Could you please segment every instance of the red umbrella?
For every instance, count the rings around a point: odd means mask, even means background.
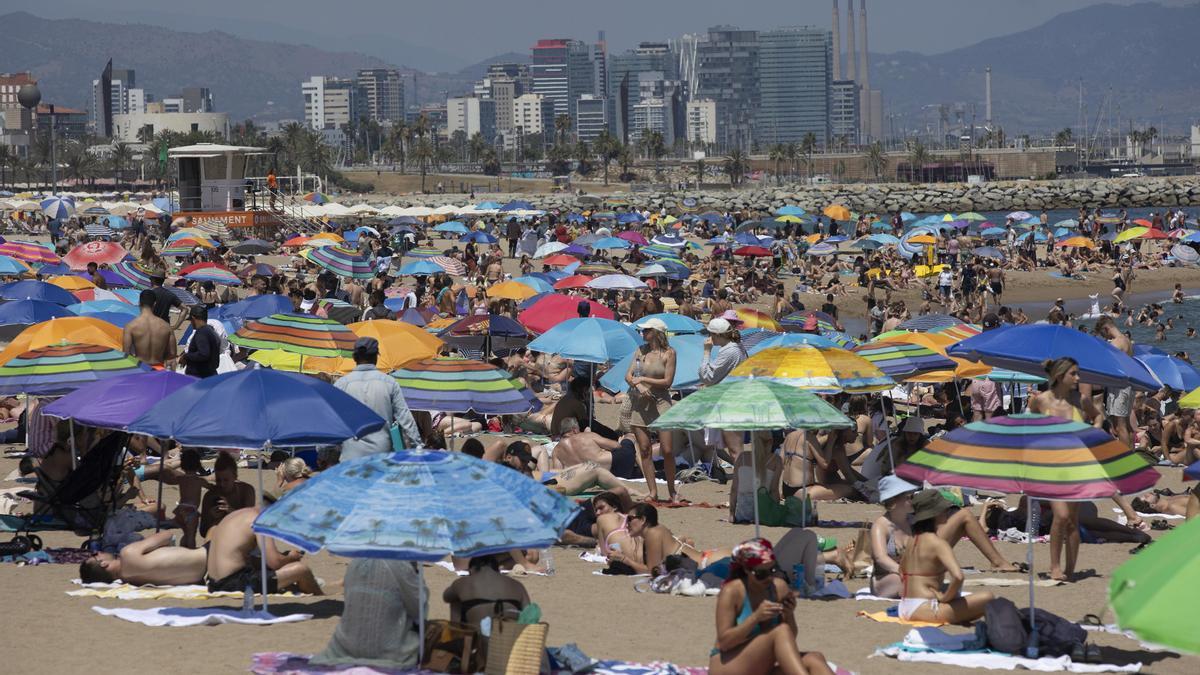
[[[186,266],[179,271],[178,276],[185,276],[195,271],[206,269],[215,268],[226,271],[233,272],[229,268],[219,264],[210,262],[202,262]]]
[[[1132,224],[1149,228],[1154,228],[1152,222],[1146,219],[1136,219],[1132,221]]]
[[[121,246],[114,242],[96,240],[84,243],[76,247],[62,259],[72,270],[81,270],[86,269],[88,264],[93,262],[99,265],[106,264],[110,265],[119,262],[128,256],[128,252]]]
[[[569,255],[563,254],[556,254],[550,256],[543,260],[543,264],[550,266],[561,267],[565,267],[580,262],[579,259]]]
[[[770,257],[774,254],[768,249],[760,246],[744,246],[737,249],[732,254],[739,256],[762,257]]]
[[[649,241],[641,234],[635,231],[622,231],[616,235],[617,237],[638,245],[648,245]]]
[[[1170,236],[1165,232],[1163,230],[1151,227],[1148,231],[1141,235],[1140,239],[1166,239]]]
[[[579,317],[578,307],[580,302],[587,302],[591,309],[590,317],[595,318],[616,319],[613,311],[602,304],[589,300],[557,294],[551,294],[545,296],[518,315],[518,322],[535,333],[544,333],[554,326],[566,320]]]
[[[554,283],[553,287],[557,290],[562,290],[582,288],[586,287],[587,282],[591,281],[593,277],[586,275],[574,275],[562,279]]]

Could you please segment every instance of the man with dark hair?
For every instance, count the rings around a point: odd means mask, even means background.
[[[185,365],[185,374],[200,378],[210,377],[217,374],[221,349],[220,339],[212,326],[207,323],[208,311],[203,305],[196,305],[190,308],[189,315],[194,332],[182,360]]]
[[[143,290],[139,297],[140,314],[123,327],[123,350],[128,354],[137,358],[141,361],[155,367],[166,366],[177,358],[176,344],[171,326],[165,321],[156,315],[155,308],[157,300],[153,290]]]
[[[155,302],[153,308],[154,315],[166,322],[170,323],[170,312],[172,308],[183,308],[180,298],[163,286],[165,282],[165,274],[158,270],[150,276],[151,284],[150,292],[154,294]],[[183,323],[184,314],[172,327],[176,328]]]
[[[248,483],[237,480],[237,463],[233,456],[225,452],[220,452],[215,463],[213,477],[213,487],[206,492],[201,502],[201,510],[199,531],[202,536],[208,536],[209,530],[217,525],[226,516],[236,510],[255,505],[255,489]]]
[[[93,261],[87,263],[88,279],[98,288],[107,290],[108,288],[106,279],[103,276],[99,271],[98,264]]]
[[[406,403],[400,386],[394,378],[378,370],[379,343],[375,338],[363,337],[356,342],[353,354],[356,365],[354,370],[337,380],[335,386],[370,408],[386,421],[384,428],[367,435],[361,439],[352,439],[342,443],[342,459],[347,460],[371,454],[393,450],[390,433],[390,426],[399,425],[406,448],[420,447],[422,443],[421,434]]]

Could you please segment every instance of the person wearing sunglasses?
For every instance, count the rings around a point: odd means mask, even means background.
[[[717,641],[710,654],[709,673],[713,675],[777,672],[790,675],[811,673],[825,675],[833,672],[820,652],[802,653],[796,645],[795,595],[776,571],[776,559],[771,542],[760,538],[740,543],[733,551],[730,577],[721,588],[717,601]]]

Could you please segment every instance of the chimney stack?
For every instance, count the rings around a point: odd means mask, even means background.
[[[847,65],[845,75],[846,79],[857,79],[857,71],[856,60],[857,56],[853,0],[848,0],[848,22],[847,45]]]
[[[866,0],[860,0],[859,27],[861,43],[861,47],[858,70],[858,81],[861,87],[865,90],[870,90],[868,50],[868,36],[867,21]]]
[[[842,56],[840,42],[839,0],[833,0],[832,13],[832,62],[833,76],[832,78],[835,82],[841,80],[841,60]]]
[[[990,129],[992,121],[992,70],[989,65],[985,71],[985,123]]]

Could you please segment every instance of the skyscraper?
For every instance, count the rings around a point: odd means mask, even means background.
[[[630,120],[632,116],[633,106],[640,102],[639,77],[642,73],[659,73],[658,77],[661,81],[670,82],[679,80],[678,59],[667,43],[642,42],[637,48],[610,57],[608,96],[612,113],[612,128],[616,135],[625,142],[629,141]]]
[[[690,95],[695,98],[713,99],[717,106],[717,144],[723,148],[749,148],[754,135],[755,113],[759,105],[759,51],[758,32],[727,26],[709,28],[707,36],[696,43],[695,74],[696,88]]]
[[[800,142],[807,133],[813,133],[819,143],[827,143],[830,136],[830,103],[832,60],[831,33],[815,27],[790,27],[759,33],[759,101],[755,138],[762,144]]]
[[[569,69],[568,56],[571,51],[572,44],[579,41],[563,39],[541,39],[532,47],[532,62],[530,68],[532,83],[532,93],[539,94],[552,103],[555,116],[570,114],[569,102]]]
[[[357,74],[357,83],[366,97],[364,108],[368,117],[377,122],[389,122],[404,119],[404,86],[402,76],[397,69],[360,69]]]

